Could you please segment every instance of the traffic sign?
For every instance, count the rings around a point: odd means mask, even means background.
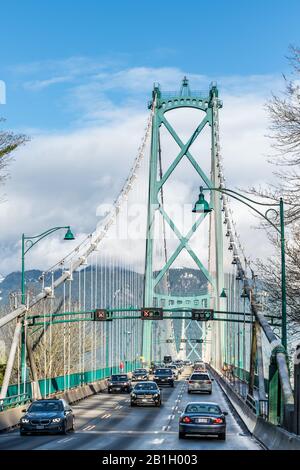
[[[94,321],[104,321],[108,320],[108,311],[105,309],[96,309],[94,312]]]
[[[163,318],[163,309],[161,308],[145,308],[141,309],[141,319],[144,320],[162,320]]]
[[[214,310],[212,309],[192,309],[192,320],[201,321],[206,321],[213,320],[214,316]]]

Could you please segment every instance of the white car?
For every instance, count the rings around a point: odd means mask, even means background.
[[[193,372],[193,373],[188,380],[188,392],[189,394],[193,392],[204,392],[210,394],[212,393],[212,382],[214,379],[210,377],[208,373],[200,372],[196,371],[198,372]]]
[[[173,376],[175,380],[177,380],[179,375],[179,372],[176,366],[177,365],[169,365],[168,368],[172,370]]]

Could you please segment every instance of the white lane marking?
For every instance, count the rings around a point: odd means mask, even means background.
[[[61,443],[70,441],[71,440],[75,438],[72,437],[63,439],[57,441],[57,443]]]
[[[83,431],[89,430],[88,429],[92,426],[89,425],[87,426],[84,428],[83,427]]]
[[[175,415],[171,415],[171,419],[170,417],[171,420],[174,419]]]
[[[168,426],[163,426],[162,429],[164,431],[166,431],[167,427]]]
[[[103,419],[107,419],[112,415],[110,414],[105,414],[100,418]]]
[[[152,441],[150,442],[153,444],[162,444],[163,441],[164,443],[164,439],[163,438],[161,439],[155,439]]]

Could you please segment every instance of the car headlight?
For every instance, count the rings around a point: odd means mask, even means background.
[[[160,395],[157,393],[155,395],[154,393],[154,398],[156,398]]]
[[[57,423],[61,421],[61,418],[56,418],[52,419],[53,424],[54,423]]]
[[[135,392],[134,394],[133,392],[131,395],[132,398],[135,398],[136,396]]]
[[[25,418],[22,418],[21,421],[23,423],[29,423],[29,419]]]

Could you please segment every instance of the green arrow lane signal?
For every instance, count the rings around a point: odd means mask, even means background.
[[[214,316],[214,310],[212,309],[192,309],[192,320],[201,321],[206,321],[213,320]]]
[[[162,320],[163,318],[163,309],[161,308],[145,308],[141,309],[141,319],[144,320]]]

